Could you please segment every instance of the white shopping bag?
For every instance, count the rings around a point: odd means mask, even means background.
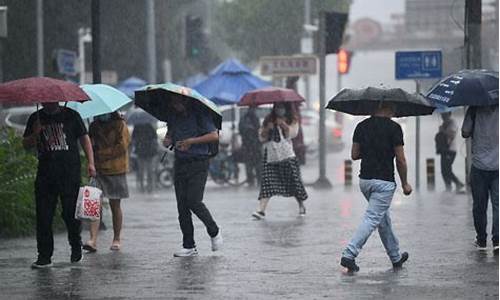
[[[101,209],[102,191],[98,188],[92,185],[92,179],[89,185],[80,188],[76,206],[75,214],[75,218],[81,220],[93,221],[100,220],[101,216]]]

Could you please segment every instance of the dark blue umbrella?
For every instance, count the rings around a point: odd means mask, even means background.
[[[438,107],[443,106],[451,107],[456,106],[481,106],[498,105],[499,95],[499,83],[498,72],[486,70],[463,70],[448,76],[433,86],[425,95],[428,100]]]
[[[219,105],[230,104],[234,104],[238,103],[243,95],[248,91],[264,87],[271,86],[269,82],[263,80],[258,77],[253,75],[249,69],[236,59],[229,59],[214,69],[206,79],[191,88],[196,90],[201,94],[215,103]]]
[[[134,97],[134,92],[148,84],[147,83],[146,81],[140,78],[136,77],[129,77],[120,83],[117,88],[128,96],[130,97]]]

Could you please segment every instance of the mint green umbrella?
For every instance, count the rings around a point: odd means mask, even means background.
[[[174,96],[181,96],[186,100],[199,104],[206,109],[207,113],[211,114],[217,128],[221,129],[222,116],[218,108],[214,103],[203,96],[195,90],[190,88],[168,82],[161,84],[152,84],[135,91],[135,103],[153,116],[162,121],[167,121],[167,116],[170,112],[169,111],[168,101]]]
[[[80,86],[92,101],[87,101],[83,103],[75,102],[70,102],[66,106],[78,112],[83,119],[98,116],[103,114],[115,112],[124,106],[132,102],[132,100],[122,92],[106,84],[86,84]]]

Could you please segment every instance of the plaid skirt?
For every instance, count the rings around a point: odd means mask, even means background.
[[[279,195],[285,197],[295,197],[301,201],[307,200],[308,196],[302,181],[298,159],[294,157],[278,162],[268,163],[264,160],[261,176],[261,182],[260,193],[258,199],[267,198],[271,198],[272,196]]]

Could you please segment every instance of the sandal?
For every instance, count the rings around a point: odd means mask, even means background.
[[[110,248],[111,251],[119,251],[121,247],[120,244],[121,243],[113,243]]]
[[[89,244],[84,244],[82,247],[82,249],[86,250],[89,253],[93,253],[97,251],[96,247],[93,246]]]

